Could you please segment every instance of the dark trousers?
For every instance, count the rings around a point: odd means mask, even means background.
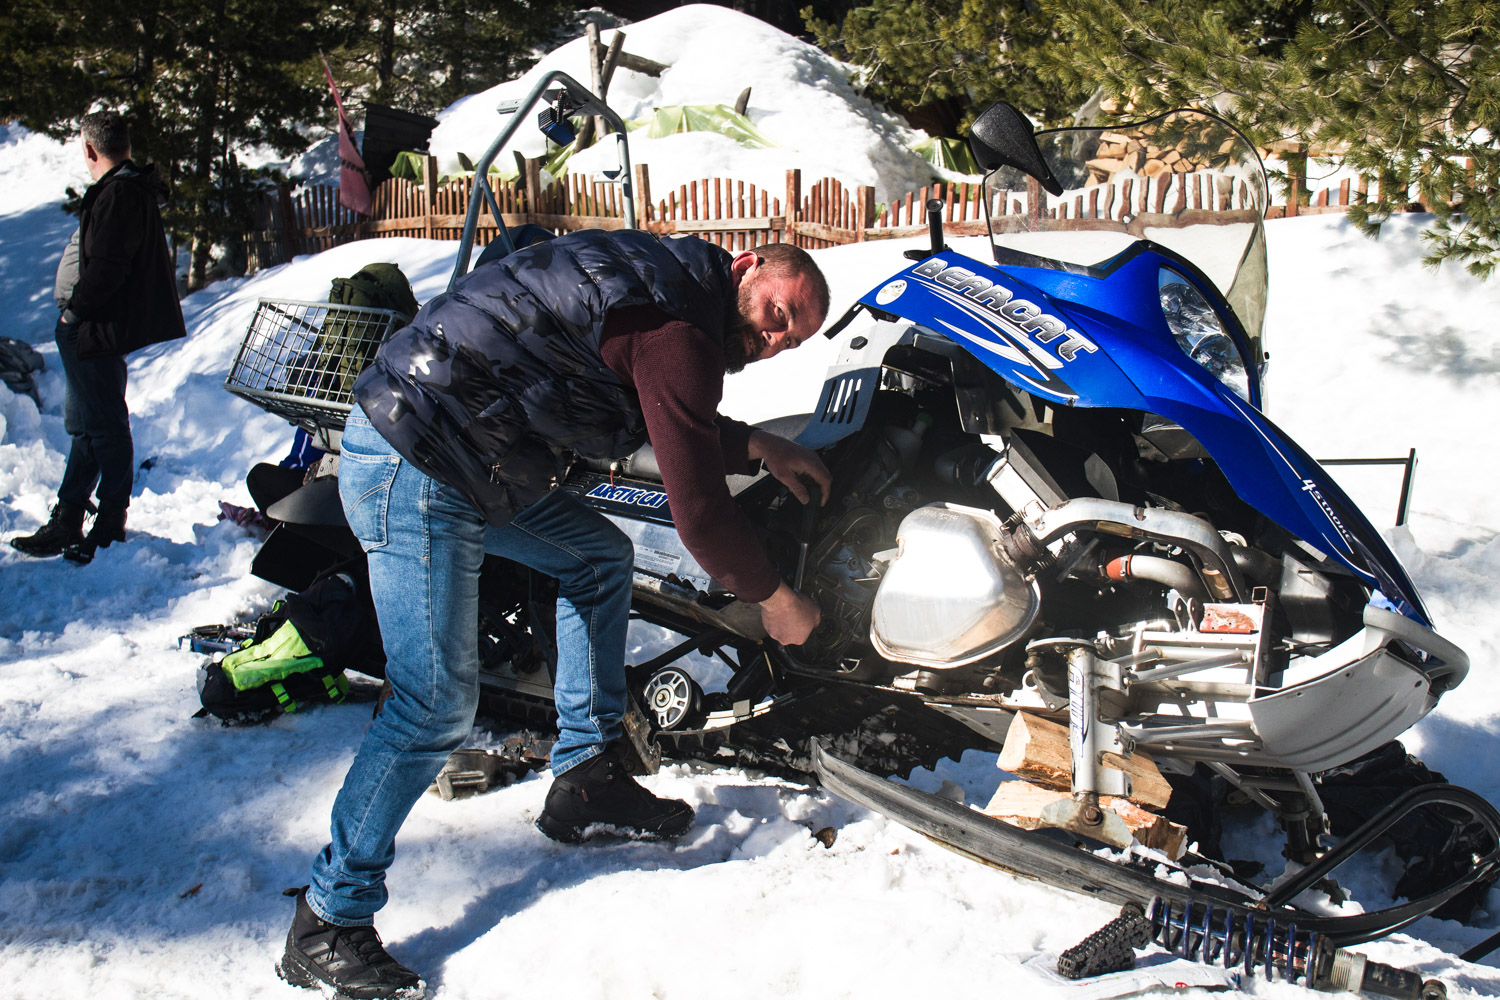
[[[133,480],[133,445],[126,402],[127,370],[123,355],[79,360],[76,349],[77,325],[58,321],[55,336],[66,381],[64,428],[71,437],[71,446],[58,496],[61,501],[82,506],[88,502],[96,486],[100,507],[128,508]]]

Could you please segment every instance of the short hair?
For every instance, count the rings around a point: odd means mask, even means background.
[[[763,261],[762,266],[766,274],[779,277],[793,278],[804,276],[810,279],[815,300],[824,318],[828,315],[830,304],[830,292],[826,279],[811,256],[804,250],[790,243],[769,243],[753,250]]]
[[[129,158],[131,151],[128,124],[124,116],[114,111],[104,110],[90,113],[81,120],[81,132],[84,139],[101,157],[113,161]]]

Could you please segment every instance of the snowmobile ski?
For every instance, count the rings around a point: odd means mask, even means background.
[[[1341,948],[1385,936],[1432,912],[1469,886],[1493,874],[1500,866],[1500,848],[1478,859],[1466,874],[1422,897],[1361,914],[1331,916],[1302,910],[1292,898],[1323,878],[1416,808],[1432,805],[1450,806],[1467,812],[1493,835],[1500,834],[1500,813],[1477,794],[1453,785],[1427,785],[1406,793],[1292,881],[1269,891],[1206,880],[1195,870],[1172,866],[1161,858],[1128,857],[1116,862],[1090,852],[1099,845],[1081,845],[1071,834],[1057,840],[1058,831],[1028,831],[1013,827],[955,802],[875,776],[834,756],[819,742],[812,749],[813,769],[828,790],[896,821],[961,854],[1009,872],[1117,905],[1134,904],[1145,907],[1158,897],[1178,907],[1207,907],[1263,918],[1269,911]],[[1157,875],[1163,867],[1190,880],[1186,886]]]

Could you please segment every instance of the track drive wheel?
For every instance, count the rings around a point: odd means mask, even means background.
[[[676,666],[666,666],[656,671],[646,684],[643,698],[646,710],[650,713],[659,729],[665,731],[677,731],[698,728],[705,718],[704,695],[701,687],[687,672]]]

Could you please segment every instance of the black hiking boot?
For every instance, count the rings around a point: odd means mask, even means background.
[[[69,546],[80,544],[84,541],[82,526],[87,510],[82,506],[59,500],[51,509],[49,520],[36,532],[31,535],[11,539],[10,543],[13,548],[29,556],[38,557],[54,556],[63,553]]]
[[[321,990],[339,1000],[418,1000],[425,995],[425,985],[417,974],[401,965],[385,951],[378,934],[372,925],[347,927],[324,922],[306,902],[306,887],[284,893],[297,896],[297,905],[283,955],[276,965],[277,976],[292,985]]]
[[[536,826],[548,837],[566,843],[580,843],[596,832],[609,832],[637,839],[658,840],[675,838],[686,832],[693,824],[694,811],[680,800],[659,798],[637,783],[630,773],[630,748],[624,738],[611,742],[602,753],[568,770],[555,778]]]
[[[91,562],[98,548],[107,548],[114,542],[124,543],[126,539],[125,529],[127,509],[122,507],[101,506],[88,533],[77,542],[66,547],[62,554],[67,560],[83,565]]]

